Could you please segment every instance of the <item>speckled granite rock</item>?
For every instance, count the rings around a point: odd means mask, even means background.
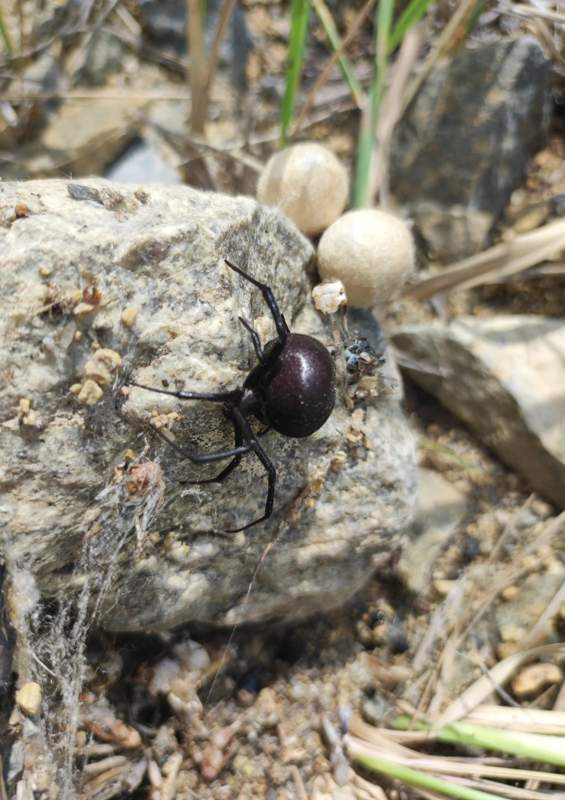
[[[149,421],[165,426],[181,446],[202,452],[232,446],[232,431],[217,404],[185,402],[125,386],[130,378],[150,385],[214,391],[237,387],[255,362],[251,340],[237,320],[240,313],[254,321],[264,340],[272,334],[272,323],[260,294],[224,266],[225,255],[271,286],[292,328],[332,342],[310,302],[305,267],[313,254],[310,244],[276,212],[259,207],[252,199],[197,192],[186,187],[135,188],[97,180],[74,182],[58,180],[0,184],[0,229],[2,360],[1,410],[1,549],[9,563],[30,570],[44,596],[91,583],[94,598],[103,583],[102,623],[115,630],[165,629],[186,621],[216,624],[296,619],[343,603],[397,551],[412,513],[416,470],[413,438],[395,396],[378,397],[352,415],[341,401],[326,426],[307,440],[291,440],[271,432],[262,440],[276,465],[279,477],[273,518],[242,534],[221,534],[260,515],[267,485],[262,467],[250,456],[224,483],[194,486],[185,481],[212,474],[213,468],[195,467],[155,435]],[[273,544],[248,591],[262,553]]]

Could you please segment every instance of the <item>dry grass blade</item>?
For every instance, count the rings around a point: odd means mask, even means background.
[[[528,233],[515,237],[512,241],[501,243],[483,252],[445,268],[441,273],[425,279],[409,287],[404,291],[404,295],[419,300],[427,299],[439,293],[445,293],[455,289],[470,288],[488,281],[520,272],[545,260],[565,246],[565,219],[560,219]]]
[[[529,632],[520,640],[520,646],[522,650],[534,647],[546,641],[551,632],[554,619],[565,602],[565,581],[559,588],[545,609]]]
[[[355,795],[358,800],[387,800],[387,796],[384,791],[380,786],[371,783],[367,780],[356,774],[354,774],[352,778],[352,783],[355,788]]]
[[[296,120],[293,130],[293,134],[299,131],[314,103],[316,96],[327,81],[333,69],[339,58],[346,50],[349,45],[353,40],[368,16],[374,4],[375,0],[368,0],[357,15],[352,21],[340,46],[328,59],[324,67],[310,90],[302,108]]]
[[[347,738],[348,751],[352,754],[362,750],[368,754],[386,757],[419,770],[438,774],[465,777],[471,776],[525,782],[535,780],[556,785],[565,785],[565,773],[550,773],[539,770],[524,769],[484,763],[484,759],[476,759],[466,760],[459,757],[430,756],[403,747],[403,752],[399,752],[397,748],[388,746],[387,739],[394,732],[375,728],[354,717],[351,727],[351,732]],[[434,737],[427,733],[427,741],[433,741]],[[393,745],[393,738],[389,740]]]
[[[461,38],[461,31],[466,28],[467,23],[474,12],[477,4],[477,0],[460,0],[455,12],[441,33],[427,57],[421,70],[409,86],[403,99],[402,108],[402,114],[406,109],[441,57],[452,47],[454,42],[458,42]]]
[[[466,717],[466,721],[478,724],[544,734],[565,736],[565,712],[550,710],[501,706],[485,704],[477,707],[470,715]],[[562,780],[565,784],[565,774]]]
[[[492,780],[482,778],[466,778],[459,775],[452,775],[451,778],[453,782],[459,785],[472,787],[474,789],[481,791],[489,792],[498,796],[511,798],[513,800],[547,800],[547,794],[523,787],[515,786],[509,783],[504,783]]]
[[[389,153],[393,131],[402,113],[402,104],[401,100],[408,80],[412,72],[419,55],[423,41],[423,30],[419,25],[406,32],[397,58],[391,70],[390,82],[384,94],[376,138],[377,144],[374,159],[374,169],[370,192],[372,197],[376,198],[381,190],[381,198],[387,184]]]
[[[208,94],[213,83],[219,59],[221,45],[226,29],[235,7],[236,0],[224,0],[220,11],[209,58],[206,81],[206,89]]]
[[[562,534],[565,523],[565,511],[557,517],[548,521],[542,531],[533,542],[527,545],[518,552],[514,560],[487,591],[483,600],[470,619],[466,623],[464,617],[458,619],[453,627],[453,631],[440,656],[434,663],[418,705],[419,709],[440,707],[439,702],[442,698],[442,684],[437,682],[447,654],[457,653],[470,632],[483,617],[504,588],[516,582],[528,572],[529,568],[524,566],[526,556],[545,544],[553,541]],[[449,607],[455,586],[444,604],[433,613],[437,622],[435,631],[431,628],[414,657],[413,663],[415,671],[431,651],[432,643],[440,638],[443,628],[448,628]],[[458,718],[469,712],[477,705],[485,701],[492,691],[500,689],[500,684],[494,684],[491,679],[485,684],[481,684],[481,692],[472,698],[473,704],[460,711]],[[494,547],[489,560],[492,564],[504,540],[510,534],[512,527],[508,526],[503,533]],[[462,601],[457,604],[463,615],[467,604]],[[429,696],[435,684],[435,694],[428,706]],[[521,641],[521,649],[525,651],[529,647]],[[529,499],[522,508],[529,506]],[[538,628],[539,619],[534,628]],[[466,702],[472,702],[470,696]]]
[[[544,800],[557,795],[537,790],[540,785],[565,786],[565,773],[509,767],[497,759],[472,758],[426,755],[401,746],[395,741],[391,731],[371,726],[355,716],[350,723],[350,733],[345,736],[344,741],[349,757],[371,771],[410,785],[423,797],[450,797],[462,800],[494,800],[505,797],[515,800]],[[455,726],[426,732],[428,740],[448,742],[516,754],[543,763],[561,765],[563,761],[559,739],[554,736],[535,736],[503,732],[498,733],[491,728],[477,728],[459,723],[456,731]],[[355,775],[352,783],[370,792],[365,781],[359,784]]]
[[[4,776],[3,761],[0,754],[0,800],[8,800],[8,795],[6,789],[3,774]]]
[[[528,269],[520,275],[520,280],[532,280],[548,276],[561,276],[565,275],[565,262],[548,262]],[[504,276],[486,279],[485,283],[498,284],[508,283],[516,278],[512,275]]]
[[[203,136],[207,115],[207,70],[205,58],[205,52],[201,6],[200,0],[187,0],[187,37],[190,62],[191,108],[190,124],[193,133]]]
[[[519,16],[531,18],[540,18],[558,24],[565,24],[565,14],[558,11],[554,11],[548,8],[541,8],[536,6],[519,3],[500,3],[498,9],[501,13],[512,14]]]
[[[440,727],[456,721],[468,715],[487,698],[492,694],[494,687],[505,684],[524,663],[539,658],[565,656],[565,643],[556,643],[516,652],[504,659],[483,675],[457,698],[444,712],[437,721],[436,726]]]

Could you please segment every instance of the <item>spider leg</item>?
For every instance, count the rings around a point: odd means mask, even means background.
[[[270,287],[256,280],[247,273],[227,259],[224,259],[225,263],[244,278],[260,289],[272,315],[279,339],[283,342],[285,341],[289,332],[288,326],[279,308],[273,293]]]
[[[243,526],[236,529],[229,529],[225,532],[232,533],[239,532],[247,529],[267,519],[271,516],[274,503],[276,480],[276,470],[268,455],[257,440],[247,420],[237,408],[233,408],[234,419],[237,419],[241,427],[243,437],[264,467],[268,477],[268,488],[264,514],[257,519]]]
[[[204,454],[189,452],[170,439],[160,430],[153,428],[156,434],[177,452],[185,458],[195,463],[200,464],[211,463],[232,457],[241,458],[241,456],[254,450],[252,443],[247,443],[243,445],[239,444],[233,448],[222,451]],[[195,484],[201,481],[194,481]],[[218,480],[215,477],[213,481]]]
[[[239,452],[232,460],[219,474],[212,478],[185,481],[180,483],[197,484],[219,483],[226,479],[239,464],[243,454]],[[234,445],[236,448],[242,445],[242,432],[239,424],[230,413],[229,418],[231,419],[234,429]]]
[[[240,323],[244,326],[251,336],[255,352],[258,359],[260,363],[264,362],[265,358],[258,333],[247,320],[240,316],[239,319]]]
[[[202,393],[179,391],[171,391],[148,386],[134,382],[130,382],[129,386],[140,388],[157,393],[169,395],[181,400],[206,400],[216,402],[236,402],[240,395],[240,390],[234,390],[226,392],[212,393]]]

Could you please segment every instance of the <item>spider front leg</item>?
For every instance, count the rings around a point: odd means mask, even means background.
[[[272,315],[278,335],[279,340],[284,343],[290,331],[285,319],[280,310],[271,288],[265,284],[261,283],[227,259],[224,259],[225,263],[233,270],[239,274],[244,278],[260,289]]]
[[[265,358],[263,350],[258,333],[247,320],[240,316],[239,319],[240,323],[244,326],[251,336],[255,352],[258,360],[261,364],[264,362]]]
[[[172,396],[181,400],[203,400],[215,402],[237,402],[241,394],[241,390],[234,390],[226,392],[203,393],[180,391],[174,391],[157,388],[137,383],[132,381],[128,385],[157,393]]]

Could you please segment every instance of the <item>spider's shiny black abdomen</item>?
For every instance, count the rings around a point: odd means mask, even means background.
[[[334,407],[336,395],[335,382],[335,368],[333,360],[325,346],[311,336],[289,333],[281,352],[271,368],[263,375],[258,388],[262,395],[264,414],[267,422],[278,432],[289,437],[307,437],[320,428],[329,417]],[[265,345],[265,354],[279,343],[277,339]]]

